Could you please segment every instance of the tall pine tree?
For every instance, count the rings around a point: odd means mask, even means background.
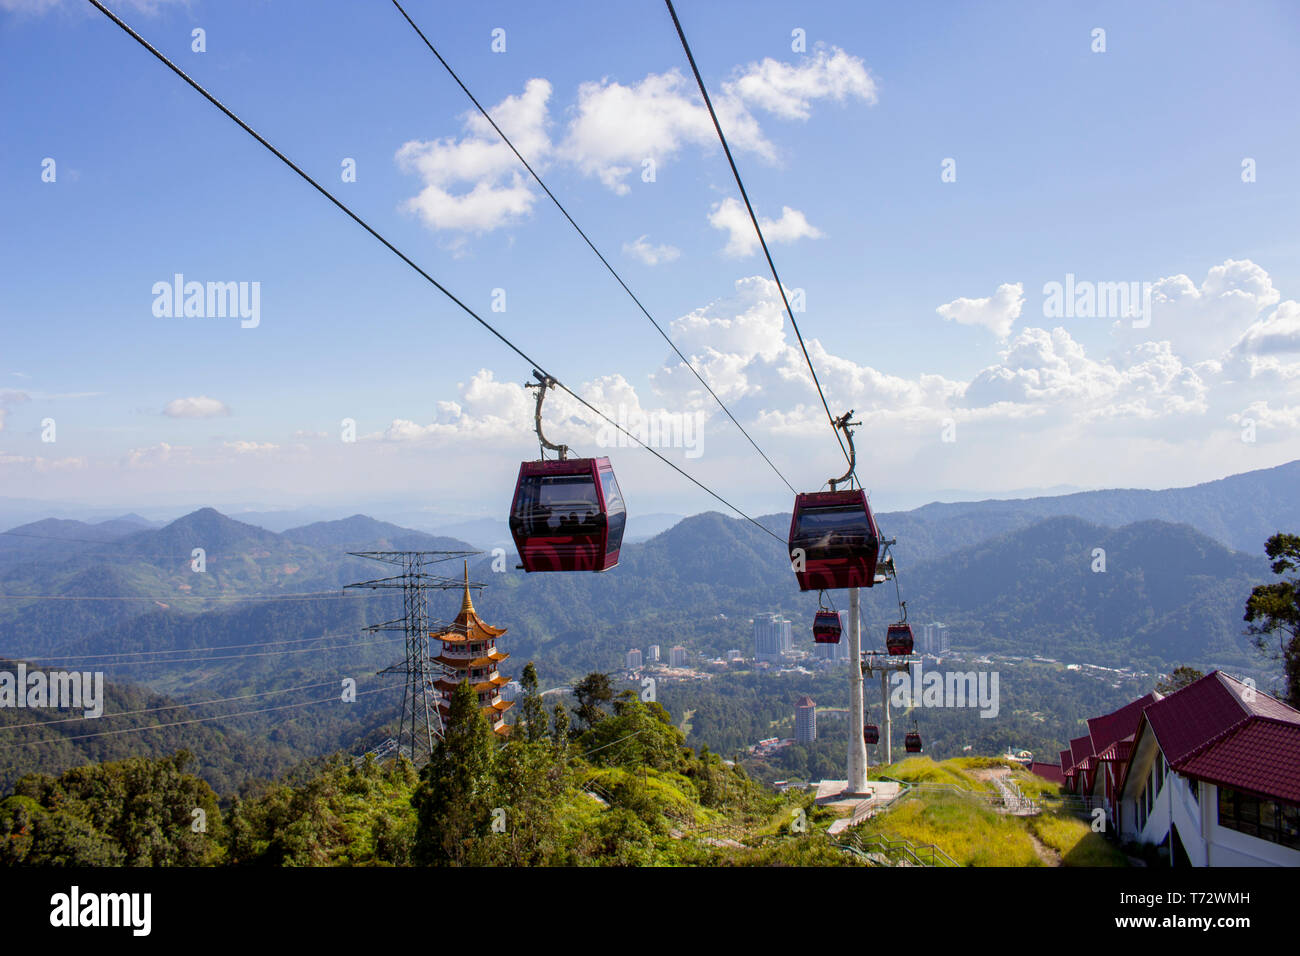
[[[421,781],[411,799],[417,813],[417,828],[413,855],[416,862],[426,864],[460,864],[470,862],[477,841],[490,833],[494,783],[492,768],[494,736],[468,681],[463,681],[453,693],[443,737],[421,774]]]

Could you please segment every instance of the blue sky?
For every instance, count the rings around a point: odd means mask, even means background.
[[[1300,458],[1300,129],[1295,122],[1300,14],[1289,4],[996,4],[682,3],[678,9],[734,149],[787,287],[805,290],[808,310],[798,316],[835,410],[858,410],[861,477],[879,509],[913,506],[952,490],[993,495],[1026,488],[1182,485]],[[353,504],[393,497],[439,513],[503,512],[520,458],[534,456],[526,366],[95,11],[77,0],[0,0],[5,148],[0,154],[6,296],[0,304],[0,495],[144,506]],[[710,401],[685,385],[663,342],[549,202],[486,132],[468,123],[469,102],[388,3],[158,2],[114,4],[129,23],[541,363],[601,407],[673,422],[703,414],[701,444],[661,451],[756,514],[789,508],[789,492]],[[736,192],[662,3],[411,3],[406,8],[523,149],[576,218],[796,487],[818,488],[841,462],[761,257],[734,216]],[[599,431],[560,401],[548,407],[552,438],[613,458],[629,501],[641,511],[698,512],[718,505],[641,450],[602,447]],[[1117,315],[1045,316],[1044,286],[1070,275],[1087,282],[1151,284],[1154,306],[1143,330]],[[153,315],[155,282],[258,282],[260,321]],[[342,159],[356,160],[357,182],[340,182]],[[342,419],[356,420],[357,442],[341,441]],[[192,29],[205,30],[206,52],[191,51]],[[505,312],[491,312],[494,289],[505,290]],[[44,159],[55,160],[55,182],[41,181]],[[642,181],[642,159],[655,160],[654,182]]]

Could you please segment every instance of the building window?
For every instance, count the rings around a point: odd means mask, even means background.
[[[1253,795],[1223,787],[1218,787],[1218,821],[1219,825],[1248,835],[1296,849],[1300,849],[1300,808],[1268,800],[1263,800]]]

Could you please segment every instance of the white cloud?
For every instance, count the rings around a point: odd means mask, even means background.
[[[1204,414],[1208,386],[1196,370],[1185,365],[1166,342],[1146,342],[1113,360],[1101,361],[1088,357],[1083,346],[1072,338],[1065,328],[1051,330],[1024,328],[1002,354],[1002,362],[978,372],[964,391],[963,404],[969,407],[990,406],[1001,403],[1053,406],[1066,411],[1077,421],[1123,418],[1150,419],[1176,414]]]
[[[52,459],[41,456],[29,456],[7,455],[0,452],[0,467],[11,467],[26,468],[39,473],[43,473],[82,470],[86,468],[89,463],[85,457],[68,457],[56,459]]]
[[[1255,323],[1260,312],[1278,304],[1280,296],[1266,270],[1251,261],[1229,259],[1208,270],[1206,277],[1199,286],[1184,273],[1161,278],[1152,284],[1151,325],[1142,329],[1131,329],[1131,319],[1115,323],[1114,332],[1128,342],[1157,338],[1170,341],[1178,352],[1192,359],[1219,358]]]
[[[1009,337],[1014,321],[1020,317],[1024,300],[1022,283],[1002,283],[991,297],[976,299],[962,297],[940,306],[936,310],[943,318],[965,325],[981,326],[990,330],[1000,339],[1004,340]]]
[[[676,260],[680,255],[680,250],[673,246],[666,244],[655,245],[648,242],[646,234],[631,243],[623,243],[623,253],[632,256],[650,266],[654,266],[659,264]]]
[[[1267,400],[1260,400],[1252,403],[1242,412],[1229,415],[1229,420],[1240,426],[1251,422],[1258,431],[1269,432],[1283,432],[1294,435],[1300,432],[1300,405],[1273,408]]]
[[[205,396],[173,399],[164,406],[162,414],[174,418],[208,418],[226,416],[231,414],[230,409],[221,401]]]
[[[657,168],[676,157],[683,148],[694,145],[711,151],[717,147],[716,132],[694,81],[676,69],[660,74],[650,74],[629,86],[607,79],[582,84],[562,149],[568,161],[618,194],[629,192],[625,179],[647,159],[653,159]],[[786,119],[808,120],[813,102],[819,99],[876,101],[876,85],[862,61],[837,48],[821,49],[793,66],[770,59],[737,69],[713,99],[715,109],[732,150],[756,154],[771,163],[777,160],[777,149],[765,135],[752,110],[762,110]]]
[[[711,151],[717,149],[716,131],[693,81],[676,68],[626,84],[607,78],[579,85],[562,141],[557,148],[547,133],[552,85],[543,78],[530,79],[521,96],[512,96],[488,110],[527,160],[538,170],[555,161],[565,162],[620,195],[630,191],[626,179],[650,160],[657,170],[691,145]],[[530,214],[539,194],[513,154],[479,113],[465,113],[466,134],[460,138],[408,141],[395,154],[400,169],[420,175],[424,188],[403,206],[435,230],[481,233],[520,221]],[[752,110],[766,111],[784,119],[807,120],[816,100],[876,102],[876,85],[862,61],[837,48],[822,48],[794,65],[768,59],[735,70],[713,102],[732,148],[776,163],[777,150],[764,134]],[[816,234],[797,214],[781,227],[805,235]]]
[[[871,105],[877,103],[877,85],[862,61],[838,48],[821,47],[799,63],[789,64],[769,58],[738,71],[736,76],[723,87],[724,91],[751,106],[763,109],[783,118],[805,120],[810,116],[812,101],[829,97],[839,102],[855,97]]]
[[[604,185],[620,195],[630,190],[623,180],[647,158],[662,166],[688,144],[712,149],[717,136],[693,82],[674,69],[662,74],[651,74],[629,86],[609,80],[582,83],[561,151],[584,175],[597,176]],[[763,139],[751,117],[735,116],[735,147],[774,157],[772,147]],[[732,137],[732,127],[724,127]]]
[[[505,442],[516,440],[528,434],[533,418],[533,397],[520,383],[497,381],[489,369],[480,369],[467,384],[457,383],[461,401],[438,401],[433,421],[425,425],[406,419],[394,419],[383,431],[365,436],[368,440],[380,440],[390,442],[414,442],[467,437]],[[548,424],[555,406],[566,397],[548,392],[547,411]]]
[[[279,446],[274,443],[267,442],[261,443],[241,440],[223,442],[223,447],[241,455],[264,453],[276,450]]]
[[[461,138],[405,142],[395,154],[401,170],[419,175],[425,185],[419,194],[405,202],[403,208],[418,215],[432,229],[482,233],[519,221],[530,213],[537,196],[518,160],[478,111],[466,114],[467,135]],[[535,168],[546,161],[552,149],[548,133],[548,102],[553,89],[546,79],[530,79],[521,96],[510,96],[489,110],[499,126]]]
[[[759,249],[758,237],[745,207],[738,199],[728,198],[712,206],[708,219],[711,227],[728,232],[728,241],[723,254],[737,258],[751,255]],[[759,216],[759,224],[768,243],[791,243],[802,238],[818,238],[822,236],[822,232],[809,223],[803,213],[788,206],[784,206],[781,218],[776,220]]]
[[[1282,353],[1300,353],[1300,303],[1292,300],[1280,302],[1277,309],[1265,319],[1255,322],[1243,334],[1234,347],[1234,352],[1257,355],[1272,355]]]
[[[166,442],[160,442],[153,445],[130,449],[124,459],[124,463],[128,468],[147,467],[170,463],[182,462],[188,460],[192,449],[185,446],[174,446]]]

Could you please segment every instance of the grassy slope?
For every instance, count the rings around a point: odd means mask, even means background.
[[[857,829],[863,835],[878,833],[904,838],[917,845],[935,844],[960,864],[968,866],[1041,866],[1030,834],[1061,855],[1064,866],[1123,866],[1127,862],[1123,854],[1100,834],[1094,833],[1085,821],[1068,813],[1048,811],[1035,817],[1012,817],[996,813],[988,804],[956,793],[931,792],[907,797]],[[914,783],[946,784],[975,791],[988,788],[968,771],[1007,764],[999,758],[963,757],[937,763],[927,757],[914,757],[872,771],[875,778],[886,777]],[[1012,777],[1026,795],[1035,798],[1057,792],[1057,787],[1018,768],[1013,770]]]

